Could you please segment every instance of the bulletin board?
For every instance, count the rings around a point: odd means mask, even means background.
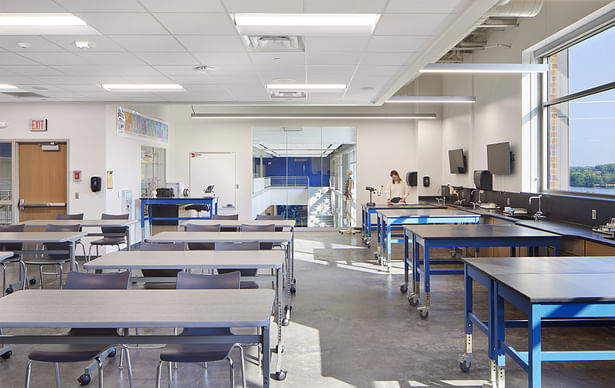
[[[117,131],[119,135],[137,137],[164,143],[168,143],[168,124],[164,122],[141,114],[135,111],[117,107]]]
[[[219,209],[236,209],[236,193],[237,189],[236,176],[236,157],[235,153],[211,152],[191,152],[189,156],[190,160],[190,192],[192,197],[199,197],[204,195],[204,188],[210,185],[214,185],[214,191],[218,198],[218,203]]]

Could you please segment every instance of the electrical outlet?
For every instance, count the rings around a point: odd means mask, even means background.
[[[510,206],[510,198],[507,197],[506,202],[507,206]]]
[[[80,197],[80,196],[79,192],[75,192],[75,199],[79,199]]]
[[[596,220],[597,218],[597,213],[596,209],[592,209],[591,212],[591,214],[592,220]]]

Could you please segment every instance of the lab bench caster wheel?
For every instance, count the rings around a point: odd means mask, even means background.
[[[371,248],[371,242],[367,241],[366,244],[367,247],[370,248]]]
[[[108,357],[112,357],[111,358],[116,356],[117,352],[117,351],[118,350],[114,349],[109,353]]]
[[[419,314],[422,319],[427,319],[429,315],[429,310],[425,309],[421,309],[420,311],[419,309]]]
[[[296,286],[292,285],[291,285],[290,289],[290,293],[293,294],[297,293],[296,292]]]
[[[81,385],[87,385],[91,382],[91,378],[89,374],[82,374],[77,380],[80,384]]]
[[[413,306],[417,306],[419,301],[419,299],[417,295],[410,295],[408,298],[408,303]]]
[[[29,278],[29,284],[31,285],[35,285],[36,283],[37,282],[35,278],[31,278],[30,280]]]
[[[14,292],[14,289],[11,287],[10,287],[5,290],[6,294],[10,294]]]
[[[278,354],[278,353],[280,349],[280,348],[277,344],[271,351],[272,353],[277,354]],[[284,352],[284,348],[282,347],[281,346],[281,350],[282,354]]]
[[[287,373],[287,371],[283,370],[281,370],[271,374],[271,378],[278,381],[282,381],[285,380]]]
[[[404,284],[400,285],[400,292],[403,293],[407,293],[408,289],[408,285],[407,284]]]
[[[1,358],[6,360],[10,358],[12,355],[12,351],[8,351],[6,352],[0,356]]]
[[[471,367],[471,360],[465,356],[464,357],[459,363],[459,366],[462,372],[466,373],[469,372],[469,371]]]

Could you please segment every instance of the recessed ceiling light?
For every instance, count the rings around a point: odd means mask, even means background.
[[[72,14],[68,13],[0,13],[0,35],[32,35],[55,34],[98,34],[95,30],[88,26],[84,21]]]
[[[195,71],[201,73],[207,73],[214,72],[217,70],[214,67],[206,65],[201,65],[203,66],[197,66],[192,69]]]
[[[0,90],[14,90],[19,88],[15,86],[14,85],[6,84],[0,84]]]
[[[29,48],[33,45],[29,42],[17,42],[16,44],[18,48],[25,49]]]
[[[191,119],[263,119],[267,120],[274,119],[281,119],[285,120],[296,119],[345,119],[385,120],[411,120],[436,119],[438,115],[431,113],[401,114],[301,114],[297,113],[279,114],[249,114],[227,113],[220,114],[218,113],[191,113]]]
[[[420,70],[421,73],[534,73],[547,72],[549,67],[545,64],[516,64],[484,63],[430,63]]]
[[[346,84],[313,84],[277,83],[272,83],[270,84],[266,84],[266,89],[289,90],[296,90],[319,91],[327,91],[346,90]]]
[[[234,15],[234,20],[239,33],[248,35],[259,34],[295,34],[299,35],[312,33],[317,34],[371,34],[380,18],[380,14],[312,14],[306,13],[290,14],[240,13]]]
[[[111,91],[125,92],[146,91],[186,91],[181,85],[177,84],[102,84],[99,86],[106,90]]]
[[[94,42],[86,41],[74,41],[74,45],[78,48],[81,49],[92,49],[96,47],[96,45]]]
[[[393,96],[387,100],[386,99],[386,103],[471,103],[476,103],[476,96]]]

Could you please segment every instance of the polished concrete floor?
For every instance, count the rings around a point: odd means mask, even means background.
[[[289,372],[285,382],[272,381],[272,387],[358,387],[373,388],[479,386],[489,377],[485,335],[477,334],[474,339],[474,356],[470,373],[462,373],[458,360],[463,351],[463,282],[460,276],[440,276],[432,279],[432,309],[428,320],[422,320],[399,291],[402,263],[396,261],[391,274],[380,272],[373,258],[374,244],[371,250],[367,249],[358,236],[341,235],[336,232],[306,232],[297,232],[296,247],[296,265],[297,293],[294,299],[292,323],[284,329],[285,351],[283,355],[283,368]],[[543,367],[543,387],[615,387],[615,361],[601,362],[546,363]],[[611,328],[588,329],[543,329],[543,349],[615,349],[615,330]],[[209,364],[207,369],[195,364],[180,365],[173,373],[172,387],[228,387],[228,365],[222,362]],[[34,346],[16,345],[10,360],[0,360],[0,388],[23,386],[27,353]],[[135,387],[153,387],[159,349],[131,350]],[[106,361],[104,382],[107,387],[128,387],[127,375],[117,368],[119,361],[117,357]],[[32,387],[54,387],[53,366],[38,363],[33,366]],[[511,360],[507,359],[506,379],[507,387],[527,387],[527,374]],[[62,384],[67,387],[79,386],[75,379],[82,373],[83,364],[61,366]],[[262,379],[256,365],[247,363],[248,387],[260,386]],[[485,316],[485,290],[475,286],[475,311]],[[510,341],[521,349],[526,342],[523,330],[508,330]],[[46,285],[55,286],[55,279],[49,275]],[[97,379],[94,372],[91,385],[96,387]],[[163,387],[168,382],[163,373]],[[400,257],[400,249],[396,248],[396,256]],[[511,309],[510,316],[519,314]],[[237,387],[241,379],[237,373]]]

